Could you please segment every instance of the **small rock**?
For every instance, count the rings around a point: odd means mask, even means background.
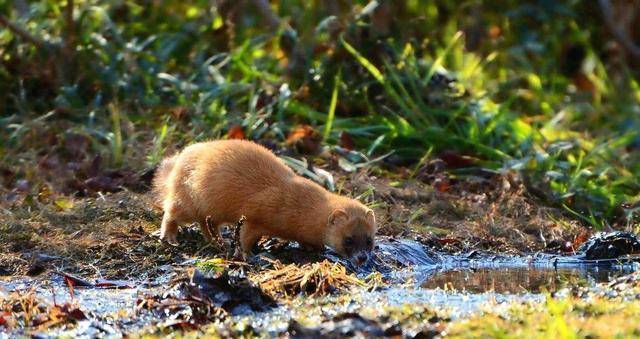
[[[587,260],[614,259],[622,256],[636,253],[640,253],[640,242],[636,236],[637,235],[627,232],[617,232],[603,233],[599,233],[593,236],[578,248],[578,252],[582,252]]]

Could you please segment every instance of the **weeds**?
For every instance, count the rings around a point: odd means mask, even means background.
[[[274,267],[272,270],[260,272],[254,275],[251,279],[266,293],[275,296],[293,297],[302,293],[312,296],[320,296],[347,289],[353,286],[365,286],[364,282],[360,280],[352,274],[348,273],[342,265],[325,260],[320,262],[306,264],[299,266],[295,264],[285,265],[277,261],[272,262]],[[372,276],[371,281],[376,285],[380,284],[379,278]]]
[[[510,306],[504,315],[494,311],[487,311],[484,315],[475,317],[456,323],[451,324],[446,331],[450,337],[483,337],[487,336],[498,337],[504,336],[570,338],[578,338],[587,336],[596,337],[634,337],[639,331],[638,324],[625,320],[637,316],[640,309],[637,301],[622,304],[618,301],[599,297],[589,302],[569,297],[558,299],[548,297],[545,302],[540,305],[533,305],[527,304]]]
[[[68,303],[60,305],[55,303],[49,304],[37,297],[33,289],[28,291],[16,292],[6,295],[0,295],[0,328],[16,329],[17,328],[37,328],[41,330],[87,319],[87,316],[75,305]]]
[[[26,4],[23,9],[0,5],[2,31],[0,35],[0,104],[2,108],[0,162],[20,179],[47,185],[33,168],[54,138],[62,138],[69,129],[90,138],[89,151],[111,160],[102,164],[103,172],[127,168],[136,171],[157,163],[166,152],[192,142],[232,135],[284,145],[301,124],[317,134],[317,143],[298,151],[320,150],[325,143],[357,150],[369,158],[389,154],[378,163],[352,167],[343,161],[340,167],[349,171],[378,166],[400,174],[410,167],[409,177],[423,180],[440,190],[487,173],[519,171],[528,183],[528,192],[545,204],[558,207],[587,226],[599,229],[614,227],[630,229],[637,227],[640,184],[637,129],[640,92],[637,68],[618,51],[606,49],[611,39],[590,2],[537,2],[529,5],[510,0],[499,4],[473,1],[409,1],[393,5],[379,1],[355,1],[352,7],[309,6],[302,2],[276,3],[260,10],[244,3],[205,4],[195,1],[159,3],[143,6],[132,3],[81,1],[63,3],[47,1]],[[260,24],[264,19],[271,23],[268,31]],[[102,179],[101,183],[118,182],[118,178]]]

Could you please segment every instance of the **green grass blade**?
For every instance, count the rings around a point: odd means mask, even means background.
[[[381,71],[361,54],[351,45],[347,43],[341,36],[340,41],[343,46],[350,54],[356,58],[356,60],[372,74],[376,80],[383,84],[385,83],[385,78]]]
[[[337,105],[339,89],[339,86],[341,82],[341,74],[342,70],[340,68],[335,78],[330,105],[328,113],[327,121],[325,127],[323,138],[326,141],[330,135],[335,115],[335,110]]]
[[[423,86],[424,85],[428,84],[430,80],[437,70],[437,69],[442,63],[445,57],[449,54],[453,47],[462,36],[464,34],[460,31],[457,31],[449,42],[445,49],[441,52],[431,66],[423,82]]]

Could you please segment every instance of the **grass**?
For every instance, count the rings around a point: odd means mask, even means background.
[[[325,260],[321,262],[310,263],[299,266],[295,264],[285,265],[277,261],[273,262],[274,268],[268,271],[255,274],[251,279],[266,293],[275,297],[278,296],[290,297],[305,294],[314,297],[322,296],[339,291],[345,291],[354,286],[363,287],[365,283],[347,271],[342,265]]]
[[[3,328],[11,330],[27,328],[42,330],[71,323],[72,324],[88,318],[80,309],[77,304],[66,303],[62,304],[51,303],[44,300],[38,296],[34,290],[21,291],[17,291],[6,295],[0,295],[0,324]]]
[[[638,232],[640,223],[639,68],[617,51],[593,1],[411,1],[399,2],[355,0],[348,8],[304,1],[272,1],[270,8],[281,23],[271,28],[251,1],[202,2],[198,0],[151,2],[145,5],[112,0],[36,1],[0,2],[0,16],[26,32],[0,27],[0,269],[14,276],[34,275],[61,267],[79,275],[123,279],[152,279],[167,273],[164,266],[183,261],[184,255],[201,258],[221,249],[203,246],[199,233],[183,230],[180,248],[165,248],[150,234],[158,228],[160,215],[150,209],[149,197],[132,192],[147,170],[184,145],[203,140],[239,136],[262,142],[283,152],[288,163],[301,173],[362,201],[376,209],[381,235],[419,238],[428,245],[449,252],[488,250],[520,254],[541,251],[562,252],[590,230],[622,229]],[[465,319],[450,320],[445,313],[424,307],[376,308],[362,314],[390,326],[395,322],[426,335],[445,332],[451,337],[638,337],[639,307],[636,284],[614,299],[592,291],[587,298],[555,295],[538,304],[516,304],[488,310]],[[322,262],[304,265],[280,265],[253,279],[273,295],[290,297],[303,291],[315,296],[383,283],[375,278],[359,280],[340,267]],[[9,311],[13,327],[40,317],[49,324],[51,306],[40,304],[30,295],[12,295],[13,300],[2,300],[0,322]],[[319,137],[318,156],[304,154],[287,143],[289,136],[307,128]],[[210,258],[198,264],[211,270],[224,270],[230,263]],[[321,315],[323,307],[310,298],[304,310]],[[62,312],[56,317],[64,323],[76,321]],[[334,296],[349,304],[349,292]]]
[[[327,115],[327,117],[324,129],[323,138],[325,140],[327,140],[331,134],[331,130],[335,116],[335,112],[338,100],[338,96],[341,79],[341,71],[339,71],[335,78],[334,83],[335,81],[334,88],[332,93],[330,106]]]
[[[565,290],[569,295],[560,294],[553,296],[547,294],[542,302],[516,302],[504,303],[488,300],[487,305],[478,312],[468,315],[455,315],[444,307],[436,309],[423,305],[415,305],[408,303],[401,305],[364,305],[359,308],[357,314],[336,312],[332,307],[339,309],[353,302],[348,296],[321,301],[304,298],[293,304],[295,309],[291,312],[298,327],[289,326],[287,331],[290,335],[293,328],[324,336],[352,333],[371,336],[377,330],[404,336],[426,335],[459,338],[586,338],[635,338],[640,332],[640,326],[632,320],[638,317],[640,310],[640,303],[635,295],[639,292],[637,284],[623,290],[613,297],[611,292],[615,287],[602,285],[582,291],[573,291]],[[198,331],[179,334],[189,337],[203,331],[208,334],[217,334],[228,333],[229,329],[219,325],[212,325]],[[251,332],[247,335],[256,335],[260,333],[242,323],[232,325],[236,334]],[[313,303],[319,303],[322,307]]]
[[[419,171],[427,162],[443,158],[447,164],[443,171],[458,181],[476,175],[477,168],[520,171],[538,189],[533,192],[544,204],[561,207],[587,226],[602,229],[611,226],[630,229],[638,222],[638,156],[632,152],[638,137],[634,130],[640,90],[634,68],[624,65],[614,71],[604,58],[597,36],[601,25],[591,19],[578,21],[590,5],[573,3],[521,6],[515,3],[484,7],[481,16],[488,22],[487,35],[477,44],[467,15],[473,2],[408,2],[403,10],[391,9],[398,18],[397,26],[387,23],[388,34],[379,36],[385,25],[376,24],[378,7],[357,1],[351,10],[323,21],[327,9],[295,3],[273,5],[274,13],[292,14],[291,28],[265,31],[258,26],[261,16],[253,10],[243,10],[245,21],[236,23],[232,13],[243,5],[214,7],[206,12],[197,2],[173,3],[143,7],[131,4],[76,2],[72,17],[45,13],[63,13],[66,5],[44,0],[18,20],[19,12],[2,7],[0,13],[9,20],[27,23],[27,34],[40,35],[60,46],[76,45],[76,52],[69,59],[41,48],[11,29],[0,35],[0,45],[5,56],[2,75],[4,129],[9,136],[0,143],[3,166],[16,167],[14,144],[29,146],[24,133],[44,127],[34,123],[48,118],[93,136],[92,147],[109,159],[111,169],[125,165],[137,169],[159,162],[165,152],[194,141],[220,137],[232,128],[240,128],[246,138],[282,141],[301,123],[314,125],[326,144],[340,144],[345,137],[353,140],[353,146],[370,156],[392,152],[395,162]],[[578,51],[577,61],[561,55],[569,48]],[[425,12],[435,23],[420,21]],[[507,7],[508,17],[495,16]],[[147,162],[134,159],[142,152]],[[568,21],[568,27],[554,24]],[[302,7],[305,15],[295,16]],[[19,176],[28,175],[18,168]]]
[[[510,337],[527,338],[578,338],[591,337],[596,338],[607,337],[626,338],[637,337],[640,333],[640,328],[637,323],[629,320],[640,316],[640,303],[636,300],[629,300],[622,302],[605,298],[598,298],[588,301],[569,297],[557,299],[549,297],[540,305],[527,304],[510,306],[505,314],[489,311],[477,316],[454,323],[446,330],[449,336],[471,338],[494,337],[506,338]]]
[[[83,275],[98,274],[118,278],[159,276],[163,264],[175,262],[181,254],[206,255],[198,236],[187,233],[185,245],[177,249],[163,249],[149,233],[156,229],[160,218],[133,190],[152,166],[185,145],[202,140],[239,136],[262,142],[284,153],[284,159],[300,172],[375,207],[382,235],[405,237],[421,235],[427,244],[450,252],[481,249],[505,252],[561,251],[585,232],[614,228],[638,232],[640,215],[639,69],[635,64],[611,48],[613,41],[593,1],[414,1],[397,2],[356,0],[347,8],[298,0],[271,2],[270,10],[281,21],[273,27],[265,25],[264,15],[248,1],[203,2],[198,0],[152,2],[143,6],[130,1],[94,0],[61,1],[45,0],[17,6],[25,1],[0,2],[0,188],[0,266],[14,275],[33,274],[61,265]],[[579,327],[578,335],[636,335],[637,302],[602,300],[588,301],[569,298],[548,300],[541,306],[514,306],[507,316],[491,313],[451,325],[447,332],[453,335],[507,336],[511,333],[568,337],[567,328]],[[328,291],[326,271],[336,270],[342,287],[359,284],[337,266],[315,268],[304,283],[306,271],[283,265],[270,276],[290,281],[283,285],[263,284],[277,294],[297,294],[309,282],[312,295]],[[302,130],[319,137],[314,157],[288,144],[287,139]],[[43,263],[31,259],[33,251],[44,251],[56,259]],[[433,327],[440,332],[449,323],[445,321]],[[13,23],[21,30],[6,28],[4,21]]]

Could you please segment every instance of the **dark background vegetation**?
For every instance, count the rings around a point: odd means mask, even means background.
[[[558,207],[588,226],[600,229],[610,227],[634,229],[639,211],[640,47],[640,3],[633,1],[420,1],[266,1],[262,0],[176,1],[77,0],[57,1],[0,0],[0,186],[7,202],[26,192],[26,202],[51,199],[62,208],[69,202],[63,197],[93,195],[135,185],[166,155],[187,144],[212,138],[239,137],[257,140],[273,148],[288,147],[302,154],[317,154],[322,144],[352,149],[372,158],[387,154],[378,164],[380,173],[424,181],[442,190],[456,183],[502,173],[518,173],[530,196],[541,204]]]

